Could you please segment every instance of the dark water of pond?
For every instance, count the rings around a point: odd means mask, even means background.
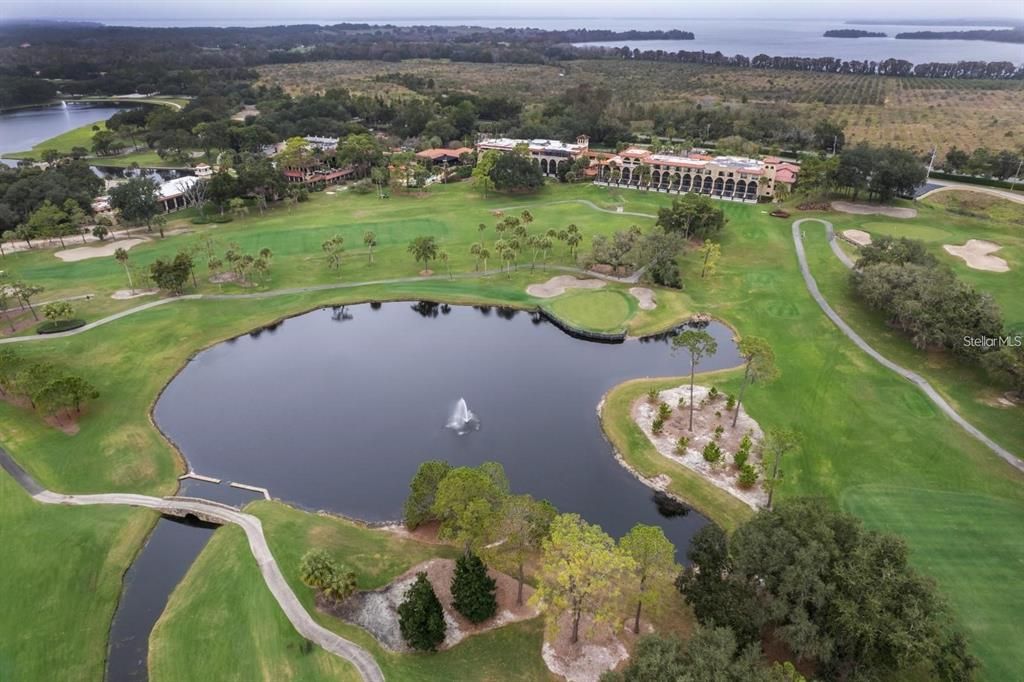
[[[11,111],[0,114],[0,156],[4,153],[30,150],[34,145],[73,129],[88,124],[106,120],[127,107],[105,104],[73,104],[29,108]]]
[[[616,346],[577,340],[526,312],[390,302],[316,311],[286,321],[276,327],[223,343],[197,355],[161,395],[154,414],[159,427],[179,446],[197,473],[269,488],[271,495],[307,508],[324,509],[371,521],[399,518],[409,482],[421,461],[437,457],[464,466],[495,459],[504,465],[512,490],[548,499],[564,512],[576,512],[619,537],[637,522],[660,524],[681,551],[706,520],[695,512],[666,519],[652,500],[652,491],[633,478],[614,458],[595,411],[605,391],[629,378],[686,374],[689,357],[673,353],[668,340],[630,341]],[[707,329],[718,339],[719,353],[702,364],[706,370],[739,364],[729,328],[714,322]],[[480,429],[462,436],[444,427],[460,396],[480,420]]]
[[[125,575],[121,597],[111,627],[106,674],[107,682],[143,682],[148,679],[147,659],[149,634],[163,611],[173,589],[184,577],[193,562],[207,543],[217,526],[200,522],[191,522],[163,516],[157,523],[146,543]],[[222,485],[212,485],[190,480],[183,483],[177,494],[201,497],[235,505],[242,505],[258,497],[252,493]]]

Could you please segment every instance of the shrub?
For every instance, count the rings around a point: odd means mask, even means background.
[[[742,470],[746,464],[749,457],[749,452],[741,448],[734,454],[733,459],[736,466]]]
[[[455,570],[451,585],[454,608],[473,623],[480,623],[489,619],[495,614],[497,607],[495,595],[497,582],[488,575],[486,566],[476,554],[471,553],[459,557],[456,562]]]
[[[672,412],[672,408],[665,402],[660,402],[658,409],[658,416],[664,420],[667,420],[670,416]]]
[[[736,400],[733,395],[729,394],[726,399],[726,410],[730,411],[734,410],[736,406]]]
[[[710,463],[716,463],[722,458],[722,451],[719,445],[715,441],[710,441],[705,446],[702,451],[703,458]]]
[[[686,398],[681,396],[678,400],[677,404],[679,408],[683,408],[686,407],[687,403],[686,402]]]
[[[708,396],[709,400],[713,401],[717,400],[720,394],[716,386],[712,386],[709,391]]]
[[[689,437],[683,436],[678,439],[676,443],[675,450],[679,454],[685,454],[685,453],[690,441]]]
[[[754,486],[757,480],[758,476],[756,469],[751,464],[744,464],[740,469],[738,481],[740,488],[748,489]]]
[[[444,641],[446,628],[442,607],[424,571],[417,573],[416,580],[406,593],[404,600],[398,607],[400,631],[407,644],[414,649],[422,651],[432,651]]]
[[[752,447],[753,443],[750,437],[749,432],[742,437],[739,448],[746,451],[749,453]]]
[[[714,412],[716,418],[721,419],[722,415],[721,411],[720,410],[716,410],[715,413]]]
[[[302,582],[311,588],[318,589],[323,596],[333,601],[343,601],[355,591],[357,585],[355,573],[340,565],[323,550],[309,550],[302,558],[299,569]]]
[[[44,322],[37,326],[36,331],[39,334],[48,334],[57,333],[74,329],[84,326],[87,322],[82,319],[71,319],[67,320],[51,320]]]
[[[661,434],[664,426],[664,419],[659,416],[653,420],[651,428],[653,434]]]
[[[716,440],[720,439],[724,432],[724,427],[720,425],[715,428],[714,432],[714,436],[715,440]]]
[[[658,402],[659,398],[659,392],[654,386],[648,389],[646,396],[649,403],[654,404]]]
[[[369,180],[361,180],[349,186],[349,191],[361,195],[369,194],[375,191],[375,185]]]

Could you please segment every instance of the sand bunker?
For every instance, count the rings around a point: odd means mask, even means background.
[[[836,201],[831,204],[833,210],[851,214],[864,215],[883,215],[895,218],[913,218],[917,216],[916,209],[873,204],[857,203],[841,201]]]
[[[101,246],[85,246],[59,251],[55,253],[56,257],[66,262],[73,262],[95,258],[113,256],[117,249],[124,249],[127,251],[135,246],[146,242],[148,240],[142,239],[121,239],[123,240],[108,242]]]
[[[656,308],[656,302],[654,293],[651,289],[643,287],[633,287],[629,289],[629,293],[637,299],[639,303],[639,308],[643,310],[652,310]]]
[[[943,245],[944,250],[952,255],[963,259],[970,268],[986,271],[997,272],[1009,272],[1009,265],[1003,258],[989,255],[1003,247],[995,243],[983,240],[970,239],[963,246],[949,245]]]
[[[870,234],[864,231],[856,229],[846,229],[840,235],[849,242],[860,247],[871,245],[872,241]]]
[[[133,291],[128,289],[122,289],[114,292],[111,296],[112,299],[119,300],[125,300],[137,298],[154,295],[158,293],[159,289],[137,289]]]
[[[553,277],[545,283],[532,284],[525,289],[529,295],[539,298],[550,298],[558,296],[573,288],[590,289],[598,289],[605,286],[606,282],[595,279],[581,279],[567,275]]]

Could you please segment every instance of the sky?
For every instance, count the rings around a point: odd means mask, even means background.
[[[1024,0],[731,0],[727,3],[704,0],[631,0],[627,3],[589,0],[509,0],[491,4],[468,0],[390,0],[380,3],[369,3],[358,0],[0,0],[0,20],[33,18],[83,20],[128,24],[134,20],[148,23],[166,21],[181,25],[221,25],[235,21],[240,23],[265,22],[296,23],[316,21],[401,20],[472,18],[634,18],[803,18],[810,19],[897,18],[1013,18],[1024,21]]]

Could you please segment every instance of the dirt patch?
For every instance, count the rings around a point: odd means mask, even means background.
[[[125,249],[126,251],[138,245],[146,242],[148,240],[131,238],[133,239],[123,239],[119,241],[108,242],[101,246],[84,246],[56,252],[55,256],[65,262],[75,262],[88,259],[113,256],[117,249]]]
[[[154,295],[158,293],[158,289],[153,288],[151,289],[137,289],[133,291],[128,289],[123,289],[115,291],[111,296],[112,299],[119,300],[126,300],[143,297]]]
[[[242,279],[237,273],[228,271],[230,272],[222,272],[210,277],[208,281],[215,284],[219,284],[232,283],[242,287],[251,287],[256,286],[252,282]]]
[[[673,409],[660,434],[653,434],[652,425],[658,413],[658,403],[652,404],[645,395],[633,404],[631,412],[634,420],[661,455],[686,467],[755,509],[767,504],[767,494],[762,485],[764,471],[759,471],[759,481],[752,488],[744,489],[738,485],[738,469],[733,462],[733,456],[745,434],[753,440],[748,463],[760,470],[762,465],[760,451],[764,435],[758,424],[741,407],[736,426],[732,426],[733,411],[727,409],[727,398],[719,393],[717,398],[710,398],[710,388],[702,386],[694,386],[694,429],[689,431],[689,385],[679,386],[659,392],[659,402],[665,402]],[[723,452],[721,459],[715,463],[705,461],[702,450],[710,441],[716,441]],[[678,448],[679,437],[688,437],[689,441],[685,449]],[[723,430],[716,440],[715,433],[719,426]],[[680,398],[686,402],[680,407]]]
[[[410,531],[402,524],[398,524],[381,526],[381,530],[383,530],[405,538],[412,539],[421,542],[438,545],[443,544],[448,544],[439,539],[440,521],[430,521],[421,524],[414,530]]]
[[[944,250],[950,254],[964,260],[968,267],[973,269],[994,272],[1008,272],[1010,268],[1005,260],[1000,257],[989,255],[1003,248],[996,243],[983,240],[970,239],[963,246],[949,245],[943,245]]]
[[[836,201],[831,204],[832,209],[840,212],[859,215],[882,215],[894,218],[913,218],[917,216],[916,209],[901,207],[897,207],[874,204],[846,202],[844,201]]]
[[[656,308],[655,294],[651,289],[644,287],[631,287],[628,292],[638,300],[639,308],[643,310],[652,310]]]
[[[609,264],[599,264],[601,263],[592,265],[587,269],[598,274],[608,276],[625,277],[631,274],[630,270],[624,266],[615,267]]]
[[[533,618],[539,615],[539,611],[525,603],[534,591],[529,585],[524,585],[524,605],[518,607],[516,600],[518,585],[516,580],[507,574],[492,570],[487,571],[497,583],[496,596],[498,608],[494,618],[480,624],[473,624],[452,608],[450,586],[455,564],[452,559],[433,559],[414,566],[382,589],[357,593],[339,605],[323,603],[318,599],[318,608],[367,630],[387,649],[400,652],[410,652],[401,635],[397,609],[419,571],[425,571],[444,609],[446,627],[446,637],[440,648],[447,650],[469,636],[494,629],[512,623]]]
[[[539,298],[552,298],[563,294],[570,289],[598,289],[607,285],[605,281],[594,279],[580,279],[569,275],[555,276],[544,283],[530,284],[525,291],[530,295]]]
[[[613,631],[611,626],[595,624],[589,616],[585,615],[581,618],[579,641],[574,644],[570,642],[571,632],[570,614],[566,612],[559,619],[554,636],[546,634],[542,650],[542,656],[548,669],[554,673],[563,677],[569,682],[596,682],[604,672],[615,668],[628,657],[629,651],[623,639],[632,638],[632,632],[627,633],[624,627],[621,632]]]
[[[872,243],[871,235],[864,231],[856,229],[847,229],[842,232],[841,235],[845,240],[859,247],[867,246]]]

